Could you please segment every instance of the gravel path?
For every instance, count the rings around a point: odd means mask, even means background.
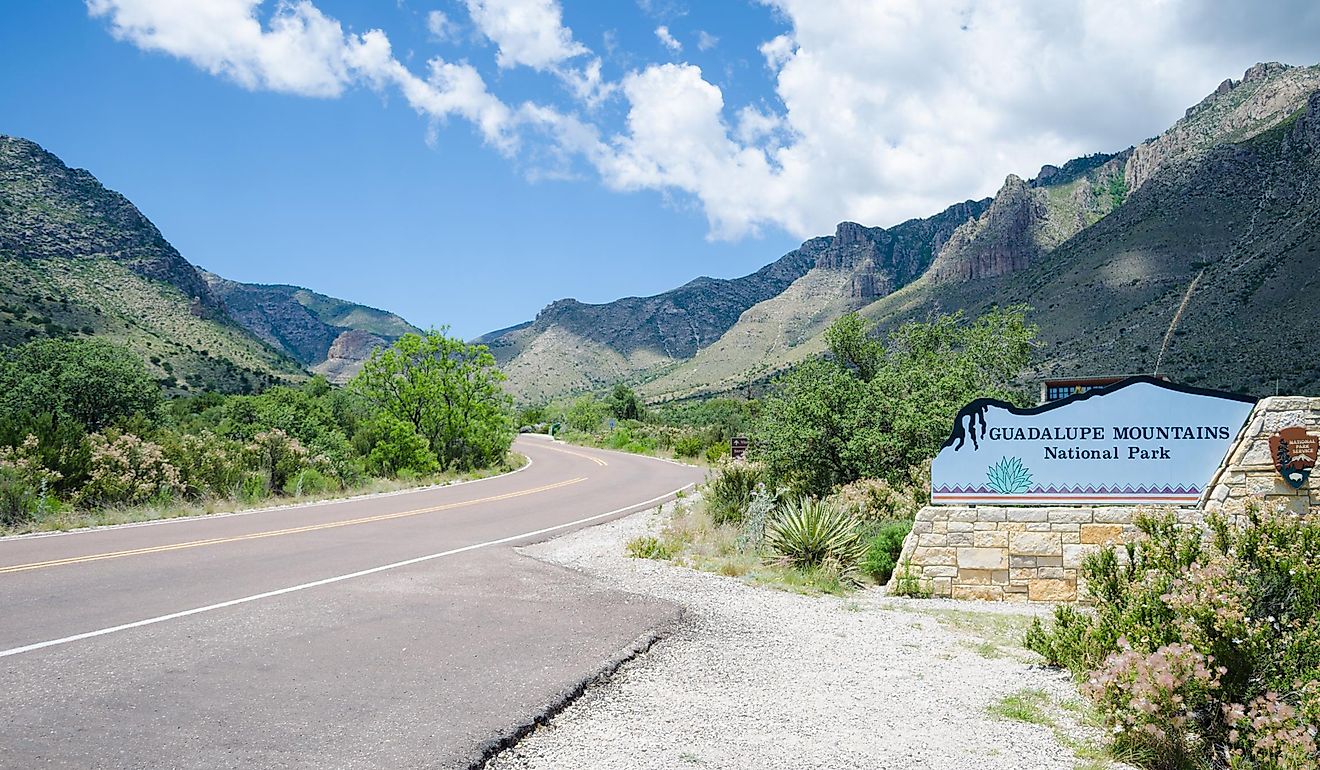
[[[490,769],[537,768],[609,770],[698,766],[726,768],[840,768],[1013,770],[1092,767],[1062,743],[1061,734],[1074,740],[1097,738],[1092,730],[1080,726],[1060,704],[1078,701],[1077,691],[1067,676],[1032,665],[1030,653],[1009,646],[1025,616],[1046,610],[1018,605],[893,599],[869,591],[845,598],[804,596],[746,584],[739,580],[625,556],[626,540],[659,528],[658,512],[650,511],[525,549],[526,554],[587,573],[618,588],[670,600],[687,609],[679,630],[593,688],[544,726],[489,763]],[[1052,703],[1044,709],[1060,728],[994,717],[986,709],[1004,696],[1028,688],[1045,692]]]

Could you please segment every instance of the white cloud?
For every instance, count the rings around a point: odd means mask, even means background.
[[[394,57],[386,34],[376,29],[360,35],[346,34],[339,22],[324,15],[307,0],[277,3],[265,26],[257,15],[262,0],[195,0],[186,4],[173,0],[87,0],[90,14],[108,19],[113,34],[146,50],[162,52],[184,59],[209,72],[232,79],[245,87],[317,97],[337,97],[348,87],[361,83],[377,89],[397,87],[412,107],[432,120],[442,121],[455,114],[473,123],[487,141],[507,154],[515,148],[514,113],[487,90],[481,75],[467,63],[451,63],[439,58],[430,59],[426,78],[415,75]]]
[[[538,70],[550,70],[573,58],[589,53],[587,48],[574,40],[570,29],[563,25],[561,8],[557,0],[465,0],[469,13],[478,29],[498,47],[497,62],[502,69],[523,65]]]
[[[697,30],[697,37],[698,40],[697,45],[698,49],[702,51],[708,51],[713,49],[719,44],[719,38],[704,30]]]
[[[441,42],[447,42],[455,39],[458,33],[457,26],[445,13],[439,10],[432,10],[427,15],[427,29],[434,40]]]
[[[674,53],[678,53],[682,51],[683,47],[681,42],[674,37],[667,26],[661,25],[653,31],[658,40],[669,50]]]

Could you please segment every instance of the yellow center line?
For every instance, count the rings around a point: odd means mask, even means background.
[[[542,448],[552,451],[575,456],[581,458],[589,460],[601,466],[607,466],[608,464],[605,460],[589,455],[582,453],[554,447],[546,446],[542,446]]]
[[[390,520],[515,498],[560,488],[585,481],[585,476],[548,485],[474,500],[451,503],[394,513],[303,526],[220,538],[215,538],[59,559],[40,562],[0,567],[0,574],[15,573],[51,567],[164,552],[323,530]]]

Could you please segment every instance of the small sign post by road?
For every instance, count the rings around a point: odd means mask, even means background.
[[[749,446],[749,439],[745,436],[735,436],[730,439],[730,455],[732,459],[740,459],[745,456]]]

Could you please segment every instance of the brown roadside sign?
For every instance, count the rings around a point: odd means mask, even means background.
[[[732,459],[739,459],[745,456],[749,445],[749,441],[748,437],[742,436],[735,436],[730,439],[730,454]]]
[[[1320,448],[1320,437],[1309,433],[1305,427],[1290,427],[1281,430],[1269,438],[1270,449],[1276,469],[1287,483],[1295,489],[1300,489],[1305,485],[1316,463],[1318,446]]]

